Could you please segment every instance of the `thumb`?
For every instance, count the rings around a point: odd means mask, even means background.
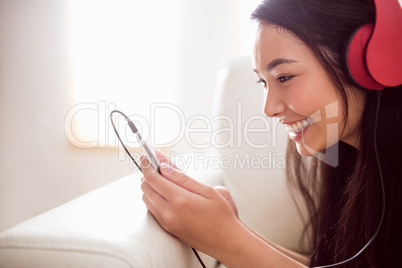
[[[185,174],[181,172],[181,171],[170,166],[166,163],[162,163],[160,166],[161,172],[162,175],[167,179],[178,185],[183,188],[189,191],[202,196],[209,197],[208,192],[209,188],[213,189],[212,188],[205,184],[203,184],[197,181]]]
[[[167,157],[164,153],[157,149],[154,150],[154,151],[160,163],[165,163],[176,169],[179,169],[174,163],[172,160]]]
[[[215,190],[216,191],[228,202],[236,216],[238,217],[238,211],[235,203],[230,193],[226,187],[220,186],[217,186],[213,187]]]

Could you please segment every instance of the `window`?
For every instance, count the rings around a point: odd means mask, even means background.
[[[85,148],[117,146],[117,141],[109,122],[109,112],[116,108],[126,113],[138,124],[146,140],[156,147],[173,147],[183,136],[184,129],[191,116],[200,114],[209,116],[212,111],[212,100],[216,74],[221,59],[250,53],[254,32],[248,17],[259,1],[240,0],[208,1],[184,0],[155,0],[151,1],[129,0],[69,0],[70,16],[72,83],[73,92],[71,109],[66,116],[66,137],[77,147]],[[123,120],[119,119],[118,125],[123,127]],[[147,132],[152,128],[152,133]]]

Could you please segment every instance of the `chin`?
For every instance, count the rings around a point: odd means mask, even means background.
[[[310,157],[316,154],[314,152],[313,149],[311,149],[307,150],[303,144],[297,143],[296,142],[296,146],[298,153],[302,156],[306,157]]]
[[[322,143],[320,147],[320,144],[315,144],[310,146],[304,143],[302,143],[296,142],[296,147],[298,152],[301,156],[308,157],[312,157],[312,156],[325,163],[331,166],[336,167],[338,164],[339,159],[338,158],[338,146],[333,146],[337,144],[337,142],[330,143],[330,146],[324,146]],[[319,148],[323,148],[321,149],[316,150],[314,149],[310,147]]]
[[[306,157],[314,156],[320,153],[323,153],[329,147],[333,145],[332,141],[328,147],[326,141],[306,139],[300,139],[300,140],[296,142],[296,147],[299,154]]]

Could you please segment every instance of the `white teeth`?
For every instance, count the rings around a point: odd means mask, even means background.
[[[307,119],[302,120],[290,125],[289,123],[287,126],[288,131],[292,134],[296,134],[303,130],[304,128],[308,126],[311,120],[309,119],[311,118],[307,118]]]

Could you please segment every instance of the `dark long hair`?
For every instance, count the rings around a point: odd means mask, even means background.
[[[379,233],[373,243],[357,258],[340,267],[402,267],[402,127],[402,86],[383,89],[382,94],[377,127],[375,123],[377,104],[377,93],[367,91],[364,110],[360,124],[359,149],[354,148],[342,142],[338,143],[339,166],[332,167],[314,158],[307,159],[299,155],[293,141],[289,142],[287,152],[287,173],[289,183],[303,194],[309,214],[309,225],[312,229],[312,243],[310,263],[311,266],[332,264],[350,258],[362,248],[375,232],[378,226],[382,211],[382,196],[380,175],[374,152],[374,129],[377,128],[378,155],[380,160],[385,189],[385,217]],[[374,6],[371,0],[265,0],[253,13],[251,18],[261,23],[276,25],[289,32],[309,46],[326,71],[329,77],[337,87],[343,106],[347,107],[348,100],[346,92],[355,83],[348,77],[344,62],[344,48],[351,34],[359,27],[366,23],[374,21],[375,15]],[[347,119],[348,109],[343,112]]]

